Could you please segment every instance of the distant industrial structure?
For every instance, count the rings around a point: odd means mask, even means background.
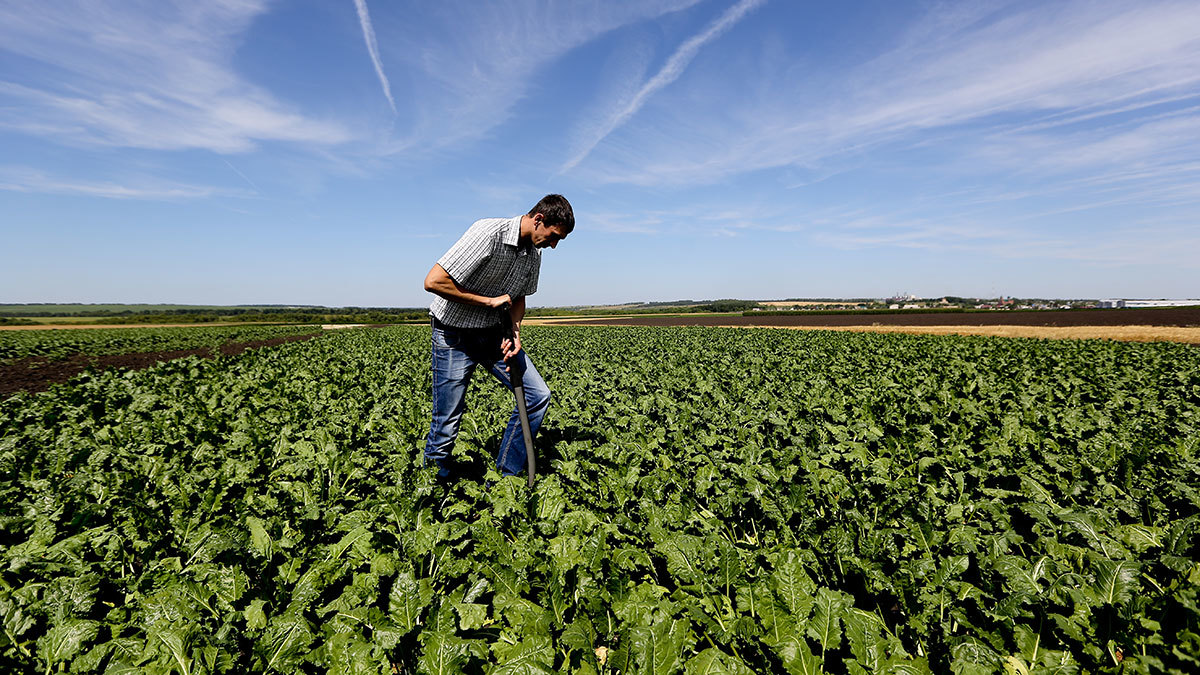
[[[1189,306],[1200,305],[1200,299],[1183,299],[1169,300],[1165,299],[1155,300],[1119,299],[1106,299],[1097,301],[1097,307],[1102,308],[1148,308]]]

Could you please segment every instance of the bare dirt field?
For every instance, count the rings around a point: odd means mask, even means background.
[[[1076,310],[1025,312],[904,313],[886,314],[806,314],[798,311],[795,315],[740,316],[718,315],[633,316],[554,320],[553,325],[701,326],[772,327],[802,329],[835,329],[856,331],[988,335],[1015,337],[1062,338],[1094,338],[1145,341],[1166,340],[1200,344],[1200,307],[1154,309]]]
[[[54,384],[65,382],[89,368],[101,370],[112,368],[139,369],[150,367],[160,362],[188,356],[213,357],[218,355],[208,348],[199,349],[93,356],[80,354],[65,360],[54,361],[41,357],[29,357],[4,365],[0,365],[0,398],[9,396],[19,391],[38,392],[47,389]],[[222,355],[236,355],[248,349],[271,346],[314,338],[321,333],[310,333],[249,342],[229,343],[221,346],[216,352]]]
[[[63,324],[55,323],[32,325],[22,325],[0,326],[0,330],[54,330],[132,328],[161,328],[219,326],[248,325],[256,325],[261,322],[208,322],[204,323],[189,323],[185,324],[173,323],[147,324]]]

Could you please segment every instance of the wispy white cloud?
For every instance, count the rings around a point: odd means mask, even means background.
[[[582,162],[602,140],[634,116],[651,96],[679,78],[704,45],[721,35],[737,23],[752,10],[763,4],[766,0],[740,0],[703,31],[682,43],[657,73],[646,81],[631,98],[619,107],[609,112],[607,116],[583,143],[581,148],[560,168],[560,172],[568,171]]]
[[[877,214],[815,229],[811,234],[814,244],[849,251],[886,250],[905,250],[924,251],[936,254],[971,255],[994,259],[1075,261],[1103,265],[1168,265],[1194,269],[1200,267],[1200,259],[1191,253],[1200,247],[1200,234],[1192,223],[1156,218],[1143,218],[1120,224],[1096,223],[1097,236],[1079,236],[1054,230],[968,217],[955,218],[920,216],[890,218],[885,214]]]
[[[1200,206],[1200,111],[1191,108],[1134,122],[1124,121],[1100,127],[996,134],[981,142],[960,161],[967,171],[980,172],[979,166],[992,175],[991,189],[977,189],[969,200],[982,204],[1021,199],[1039,204],[1052,197],[1053,207],[1038,206],[1021,217],[1030,220],[1052,215],[1138,204],[1147,207]]]
[[[719,207],[706,202],[667,208],[625,211],[612,209],[598,211],[588,211],[586,229],[605,233],[686,236],[738,236],[752,230],[793,231],[797,229],[793,213],[785,206],[742,203],[736,208]]]
[[[1166,116],[1137,123],[1124,122],[1118,125],[1095,129],[1060,131],[1053,133],[1027,133],[998,135],[977,154],[1008,166],[1038,169],[1058,173],[1068,173],[1081,168],[1101,167],[1126,171],[1131,168],[1144,168],[1192,161],[1200,155],[1200,108],[1191,108]]]
[[[636,214],[625,214],[609,212],[597,212],[587,214],[587,230],[609,234],[638,234],[651,235],[659,233],[662,219],[654,215]]]
[[[145,178],[127,182],[97,181],[55,177],[32,167],[0,167],[0,191],[83,196],[128,200],[170,201],[200,199],[215,196],[250,196],[246,192],[201,185],[184,184]]]
[[[753,237],[782,246],[797,246],[797,255],[804,256],[816,251],[862,253],[867,260],[890,250],[903,257],[905,251],[1008,260],[1062,260],[1101,265],[1173,265],[1188,269],[1199,268],[1200,230],[1192,208],[1170,213],[1140,208],[1137,216],[1118,209],[1122,206],[1154,204],[1200,203],[1200,167],[1181,167],[1194,177],[1190,187],[1180,184],[1099,186],[1110,193],[1094,200],[1062,200],[1062,193],[1093,187],[1087,178],[1070,187],[1047,186],[1045,190],[1005,191],[1003,187],[973,186],[964,190],[933,195],[918,195],[906,200],[887,199],[856,202],[833,200],[822,206],[795,195],[780,195],[762,203],[750,199],[733,208],[723,207],[721,194],[704,197],[689,205],[634,214],[605,214],[617,223],[650,219],[656,233],[684,237]],[[1030,205],[1014,210],[1007,201],[1029,199]],[[1071,216],[1074,209],[1090,211],[1079,219]],[[1061,205],[1052,209],[1040,210],[1042,203]]]
[[[355,0],[356,7],[365,42],[375,70],[382,87],[383,92],[393,112],[398,112],[392,95],[389,81],[384,71],[380,56],[375,33],[365,0]]]
[[[942,14],[932,14],[909,29],[916,38],[900,38],[897,47],[816,86],[786,66],[777,73],[736,71],[715,83],[712,77],[697,77],[656,108],[653,122],[626,124],[620,143],[609,143],[591,155],[583,175],[596,180],[652,185],[710,182],[750,171],[785,166],[820,166],[843,157],[927,141],[930,130],[954,130],[956,147],[989,139],[993,134],[1022,125],[1052,122],[1058,127],[1102,123],[1136,124],[1146,111],[1200,94],[1200,14],[1192,2],[1144,2],[1132,5],[1078,2],[1036,3],[1021,10],[978,14],[948,23]],[[705,95],[717,90],[727,92],[722,96]]]
[[[73,144],[173,150],[204,149],[225,153],[244,152],[267,140],[326,146],[348,141],[352,134],[337,122],[310,118],[239,75],[231,64],[240,39],[252,21],[267,9],[265,0],[223,0],[219,2],[161,2],[151,3],[16,0],[0,4],[0,46],[27,64],[20,70],[0,70],[0,126]]]
[[[853,102],[838,131],[854,136],[942,126],[1004,113],[1057,113],[1068,110],[1067,118],[1168,97],[1200,80],[1194,66],[1200,56],[1200,15],[1191,3],[1149,3],[1117,11],[1102,3],[1072,3],[1045,5],[943,38],[917,53],[890,53],[885,64],[863,74],[862,82],[871,84],[875,91]]]
[[[545,69],[571,51],[617,29],[682,10],[698,4],[701,0],[642,0],[638,2],[612,2],[608,0],[584,0],[568,3],[548,3],[531,0],[500,0],[484,3],[467,0],[447,0],[437,3],[421,3],[400,17],[376,14],[375,27],[389,44],[395,43],[394,57],[406,62],[413,89],[410,100],[414,122],[409,131],[392,141],[390,148],[395,152],[454,146],[483,138],[511,118],[516,109],[539,110],[538,98],[556,96],[556,91],[542,89],[537,77]]]

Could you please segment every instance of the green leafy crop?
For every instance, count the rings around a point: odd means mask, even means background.
[[[715,329],[527,328],[524,341],[555,394],[538,446],[541,474],[535,487],[491,473],[440,489],[418,465],[429,413],[428,328],[399,327],[343,333],[219,359],[180,359],[145,371],[95,373],[37,395],[18,395],[0,403],[0,669],[17,673],[652,673],[1195,672],[1200,666],[1200,351],[1181,345]],[[511,406],[510,394],[480,379],[455,452],[480,474],[490,464]]]

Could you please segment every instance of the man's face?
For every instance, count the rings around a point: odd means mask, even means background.
[[[555,248],[560,241],[566,238],[567,234],[565,230],[560,226],[548,226],[539,218],[535,220],[535,226],[532,235],[532,243],[537,248],[544,248],[546,247]]]

